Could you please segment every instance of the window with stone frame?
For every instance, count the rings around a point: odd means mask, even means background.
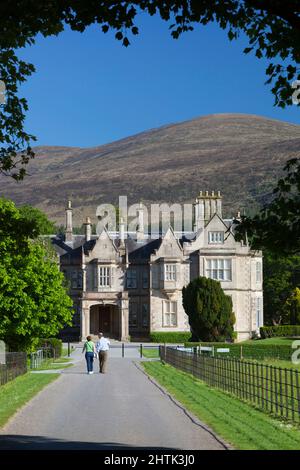
[[[256,300],[256,316],[257,328],[260,328],[262,325],[262,299],[261,297],[257,297]]]
[[[133,289],[137,288],[137,271],[132,269],[129,269],[126,274],[126,284],[128,289]]]
[[[258,261],[257,263],[256,261],[256,283],[261,283],[262,281],[262,263]]]
[[[224,231],[211,231],[209,232],[208,233],[208,240],[209,244],[223,244],[224,242]]]
[[[206,259],[206,277],[216,280],[223,281],[231,281],[232,279],[232,263],[231,259],[220,259],[214,258],[216,259]]]
[[[164,327],[177,326],[177,302],[173,301],[163,301],[163,325]]]
[[[110,287],[111,285],[111,268],[108,266],[99,266],[98,271],[98,281],[99,287],[103,288],[104,287]]]
[[[176,264],[165,264],[164,267],[164,280],[167,281],[176,281]]]

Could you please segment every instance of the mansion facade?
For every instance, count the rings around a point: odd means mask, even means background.
[[[263,324],[262,259],[262,252],[252,251],[246,242],[237,242],[234,237],[234,219],[222,219],[222,198],[219,192],[210,194],[201,192],[194,203],[194,233],[187,238],[184,233],[174,232],[171,227],[164,233],[154,238],[144,231],[142,206],[138,212],[139,221],[136,234],[125,231],[121,220],[118,232],[110,232],[104,227],[100,235],[92,235],[90,218],[86,219],[84,236],[72,234],[72,210],[70,201],[66,210],[66,227],[65,238],[55,237],[51,240],[59,256],[60,268],[69,282],[71,295],[74,305],[73,326],[61,333],[72,339],[84,339],[88,334],[95,335],[100,331],[109,337],[125,341],[129,339],[146,340],[151,332],[190,331],[189,322],[182,305],[182,288],[196,277],[205,276],[219,281],[225,293],[231,296],[236,319],[235,329],[239,341],[252,337]]]

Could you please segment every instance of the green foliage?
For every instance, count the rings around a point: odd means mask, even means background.
[[[151,342],[158,343],[183,343],[187,341],[191,338],[191,333],[189,332],[151,332],[149,336],[150,336],[150,338]]]
[[[12,48],[3,46],[3,31],[0,27],[0,79],[4,82],[6,91],[5,96],[6,100],[5,104],[0,105],[0,173],[11,176],[16,180],[22,180],[26,172],[25,168],[30,159],[34,157],[34,153],[30,144],[37,139],[24,131],[24,124],[26,113],[28,107],[26,99],[19,97],[18,89],[19,85],[26,81],[28,77],[35,71],[34,66],[19,59]]]
[[[293,305],[287,301],[300,281],[300,256],[295,255],[291,256],[284,256],[276,255],[264,250],[263,265],[264,306],[264,322],[266,325],[279,324],[292,324],[299,323],[293,317]]]
[[[193,340],[214,341],[223,341],[227,339],[232,339],[234,334],[233,326],[235,322],[235,316],[232,310],[232,302],[231,298],[225,294],[221,286],[220,282],[203,277],[200,277],[190,282],[187,287],[183,287],[183,306],[189,318]]]
[[[283,337],[289,337],[300,336],[300,325],[274,325],[272,326],[265,326],[260,328],[260,334],[262,338]]]
[[[243,53],[253,52],[258,59],[262,58],[270,62],[266,70],[267,79],[266,83],[273,84],[272,92],[275,97],[275,105],[282,107],[292,104],[293,89],[291,83],[300,78],[298,67],[300,61],[299,44],[299,0],[272,1],[242,0],[238,2],[234,0],[211,2],[204,0],[193,1],[179,0],[168,1],[156,0],[109,1],[109,8],[107,2],[65,1],[54,0],[18,2],[8,0],[0,6],[0,78],[5,82],[7,101],[0,111],[0,141],[3,145],[0,149],[0,172],[11,175],[16,179],[22,179],[25,174],[24,165],[34,156],[30,144],[35,138],[24,131],[25,112],[29,109],[26,100],[18,97],[18,87],[35,71],[34,66],[19,59],[15,54],[15,50],[35,43],[35,38],[40,35],[45,37],[61,33],[67,25],[74,31],[83,32],[88,26],[97,23],[104,33],[112,30],[116,39],[126,47],[130,45],[130,39],[140,33],[136,22],[141,11],[151,16],[158,14],[162,20],[167,22],[173,38],[177,39],[182,33],[193,30],[196,24],[204,26],[212,22],[217,23],[221,29],[226,30],[230,41],[238,39],[241,31],[245,34],[249,43]]]
[[[296,287],[288,298],[285,303],[285,308],[288,310],[289,314],[290,324],[295,325],[300,325],[300,288]]]
[[[24,254],[28,252],[30,243],[29,238],[35,238],[39,235],[38,228],[36,221],[30,221],[27,219],[22,217],[20,213],[16,208],[13,202],[0,197],[0,250],[4,250],[14,252],[18,251],[19,253]]]
[[[243,217],[241,222],[236,229],[236,236],[237,240],[244,239],[246,232],[251,241],[251,245],[253,249],[266,249],[281,256],[286,255],[300,254],[300,158],[296,158],[288,161],[284,168],[285,174],[278,182],[273,192],[273,199],[270,204],[263,207],[259,213],[253,217]]]
[[[38,345],[38,347],[48,348],[50,347],[54,349],[55,353],[55,357],[60,357],[62,354],[63,349],[62,340],[57,338],[39,338]]]
[[[46,250],[38,241],[31,242],[28,237],[33,237],[37,229],[34,223],[30,224],[27,219],[22,218],[20,213],[12,202],[1,199],[0,206],[0,336],[9,346],[11,350],[32,350],[37,346],[39,337],[50,337],[55,335],[65,326],[71,324],[72,314],[71,309],[72,303],[64,285],[64,276],[59,270],[57,263],[48,257]]]
[[[38,209],[33,207],[29,205],[24,205],[19,208],[19,212],[22,218],[27,220],[30,224],[34,224],[37,228],[39,235],[52,235],[56,233],[56,228],[55,224],[48,219],[45,213],[44,213]]]
[[[291,356],[294,350],[292,349],[290,344],[264,344],[261,340],[256,340],[251,343],[239,343],[231,344],[227,343],[211,342],[188,342],[184,345],[187,347],[191,347],[199,345],[206,346],[214,346],[215,350],[214,356],[226,357],[226,356],[238,358],[262,360],[268,358],[286,360],[291,361]],[[229,349],[229,353],[217,353],[216,348],[225,348]]]

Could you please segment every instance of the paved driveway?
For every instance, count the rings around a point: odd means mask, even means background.
[[[74,367],[64,370],[59,378],[42,391],[16,414],[0,432],[0,449],[123,449],[135,448],[152,449],[224,449],[224,445],[208,430],[202,427],[200,423],[196,424],[141,371],[135,363],[138,359],[118,357],[117,351],[111,351],[108,366],[108,373],[102,374],[86,375],[84,362],[79,349],[73,355],[75,362]]]

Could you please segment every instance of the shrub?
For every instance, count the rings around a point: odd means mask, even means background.
[[[300,336],[300,325],[278,325],[276,326],[265,326],[260,328],[260,332],[261,338],[266,339],[264,338],[279,337],[287,337]]]
[[[233,338],[234,331],[233,326],[235,322],[235,316],[232,310],[232,302],[231,297],[225,294],[221,286],[220,282],[203,277],[199,277],[190,282],[182,291],[183,297],[183,306],[185,311],[189,318],[189,322],[194,340],[215,341],[223,341]]]
[[[40,337],[38,347],[50,348],[48,347],[53,348],[55,357],[60,357],[62,354],[62,340],[55,338],[41,338]]]
[[[190,340],[191,338],[191,333],[189,332],[151,332],[149,336],[150,336],[150,338],[151,342],[160,343],[184,343]]]

